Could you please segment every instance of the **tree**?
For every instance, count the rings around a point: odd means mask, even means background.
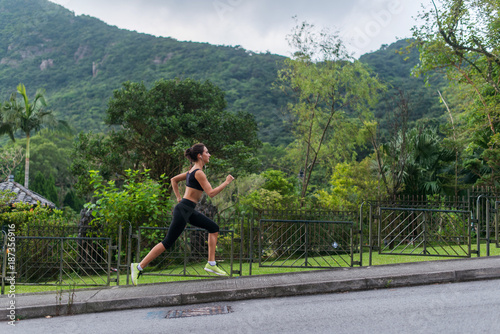
[[[70,174],[71,156],[75,140],[74,136],[43,129],[30,138],[30,190],[37,192],[46,197],[59,206],[64,203],[64,199],[68,192],[72,192],[76,179]],[[48,196],[49,191],[39,190],[45,188],[45,186],[40,186],[40,175],[36,181],[38,172],[42,174],[44,183],[50,181],[51,185],[48,188],[57,190],[57,198]],[[18,166],[13,172],[16,182],[23,183],[24,178],[24,165]],[[21,153],[26,145],[26,138],[18,139],[12,146]],[[83,204],[84,200],[81,199],[73,202]],[[75,206],[75,211],[79,211],[81,208]]]
[[[169,197],[161,183],[167,182],[162,175],[158,183],[150,178],[148,170],[142,172],[129,170],[125,170],[124,175],[123,186],[118,187],[115,181],[106,182],[99,173],[98,171],[89,171],[91,183],[94,189],[93,196],[96,202],[84,204],[87,209],[92,210],[93,223],[102,223],[105,228],[106,233],[115,236],[118,225],[128,221],[135,229],[141,224],[147,224],[156,226],[163,224],[165,212],[168,212],[171,208],[171,203],[168,201]]]
[[[375,161],[379,172],[380,178],[388,196],[393,199],[403,189],[406,166],[409,160],[409,146],[407,141],[408,123],[410,110],[409,105],[409,97],[400,89],[393,100],[395,104],[390,108],[389,117],[389,137],[386,143],[380,144],[379,134],[379,130],[377,122],[369,120],[365,121],[364,127],[361,132],[372,145],[374,149]]]
[[[408,150],[409,154],[404,175],[404,191],[408,194],[420,194],[424,195],[439,194],[443,192],[443,183],[445,172],[447,172],[444,167],[449,166],[455,158],[455,152],[442,146],[443,141],[436,128],[428,127],[416,127],[411,129],[407,134]]]
[[[289,197],[295,195],[295,189],[296,189],[295,185],[297,182],[297,178],[287,178],[285,173],[277,170],[270,169],[260,174],[265,180],[264,185],[263,183],[262,188],[271,191],[277,191],[281,195],[285,197]]]
[[[329,182],[329,187],[318,191],[316,195],[320,204],[325,207],[335,210],[357,210],[363,201],[368,200],[378,200],[383,192],[381,183],[378,179],[376,171],[371,166],[372,159],[369,157],[358,163],[354,161],[349,163],[345,162],[337,164],[334,168],[334,171]]]
[[[452,193],[458,198],[459,192],[467,187],[472,183],[468,180],[464,172],[463,163],[463,159],[466,146],[466,143],[470,141],[468,134],[463,131],[467,128],[463,125],[463,118],[460,117],[460,113],[451,109],[444,95],[448,95],[446,91],[449,91],[451,97],[456,108],[461,104],[468,105],[466,95],[463,90],[455,91],[455,87],[459,89],[464,88],[470,91],[470,86],[460,85],[450,86],[445,92],[438,91],[441,103],[444,105],[449,121],[441,126],[441,131],[446,135],[442,142],[443,148],[454,152],[455,158],[453,162],[448,165],[448,179],[443,186],[447,189],[452,189]]]
[[[63,199],[67,192],[71,190],[76,179],[70,173],[71,158],[70,158],[75,139],[73,135],[67,135],[58,133],[44,129],[31,138],[30,148],[31,154],[30,169],[37,172],[41,172],[46,180],[52,180],[58,192],[58,200],[53,203],[62,203]],[[25,139],[21,139],[18,143],[23,144]]]
[[[5,149],[0,148],[0,181],[1,181],[9,177],[9,175],[13,175],[14,169],[18,166],[21,161],[23,156],[21,148],[17,147],[11,147],[9,148],[3,148]]]
[[[500,101],[500,41],[498,37],[500,30],[500,6],[497,0],[444,0],[437,3],[433,1],[434,6],[420,15],[421,19],[425,20],[424,24],[413,29],[416,40],[414,44],[420,48],[421,61],[415,70],[416,74],[426,73],[437,70],[441,70],[447,75],[451,82],[469,86],[474,94],[474,98],[463,113],[469,140],[465,145],[471,158],[465,161],[465,166],[478,176],[480,182],[490,185],[498,185],[500,180],[500,171],[499,167],[500,145],[498,130],[499,118],[498,105]]]
[[[257,179],[254,180],[253,184],[255,188],[250,191],[247,191],[239,196],[240,202],[244,205],[258,209],[271,208],[278,209],[288,207],[292,204],[298,203],[297,190],[296,186],[298,181],[296,177],[287,177],[286,173],[278,170],[268,169],[259,175]]]
[[[59,204],[57,190],[55,186],[55,181],[53,175],[48,178],[44,177],[44,175],[39,171],[37,171],[31,183],[31,189],[35,192],[43,196],[49,200],[57,205]]]
[[[20,130],[26,137],[25,168],[25,172],[24,187],[29,188],[29,173],[30,151],[30,139],[32,135],[44,127],[64,129],[70,131],[67,122],[56,120],[53,111],[46,109],[47,105],[44,96],[44,92],[39,89],[36,93],[34,99],[30,102],[26,92],[26,88],[23,84],[19,84],[16,92],[12,94],[9,100],[4,103],[1,110],[3,115],[4,120],[10,124],[13,131]],[[17,94],[21,95],[23,100],[20,104],[17,99]],[[11,137],[13,141],[15,139]]]
[[[380,90],[384,88],[375,77],[371,75],[366,66],[351,57],[347,52],[343,43],[337,35],[324,31],[316,33],[313,26],[305,22],[296,27],[289,40],[290,45],[297,50],[292,58],[285,60],[283,68],[278,72],[277,85],[281,90],[295,98],[295,102],[289,104],[288,109],[293,131],[295,143],[291,146],[300,151],[301,170],[304,174],[301,198],[305,198],[314,168],[323,155],[329,155],[338,161],[351,155],[353,150],[352,124],[357,117],[368,117],[369,111],[368,106],[373,105]],[[332,150],[328,152],[321,152],[327,142]]]
[[[444,192],[448,185],[446,180],[454,173],[453,169],[447,168],[456,157],[454,149],[444,144],[443,137],[439,132],[436,126],[431,125],[422,120],[413,127],[409,129],[410,100],[405,92],[400,90],[394,99],[395,103],[390,121],[390,135],[387,141],[382,144],[378,143],[376,123],[368,122],[362,132],[372,144],[374,149],[374,157],[382,185],[385,189],[386,193],[391,199],[396,199],[397,194],[434,194]]]
[[[86,191],[83,186],[87,184],[88,170],[93,169],[100,170],[104,179],[114,179],[116,175],[124,175],[125,169],[143,170],[148,169],[152,179],[158,180],[163,173],[169,178],[179,173],[187,162],[183,155],[185,149],[197,142],[203,142],[209,149],[212,157],[209,169],[212,177],[220,171],[236,174],[257,168],[257,160],[254,155],[261,142],[257,139],[257,126],[252,116],[246,112],[232,113],[225,111],[226,104],[223,91],[209,81],[201,82],[190,79],[183,80],[159,80],[149,89],[142,83],[125,82],[121,90],[116,90],[110,100],[105,121],[111,130],[108,136],[103,135],[81,134],[74,153],[73,171],[79,179],[80,190]]]

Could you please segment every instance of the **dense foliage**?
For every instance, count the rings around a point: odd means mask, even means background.
[[[421,14],[421,18],[426,23],[414,29],[415,45],[419,47],[421,61],[416,69],[417,73],[427,74],[431,71],[440,71],[456,84],[444,93],[443,101],[450,100],[448,109],[453,130],[450,134],[456,151],[467,174],[473,175],[472,180],[491,186],[498,186],[500,182],[500,136],[498,132],[500,128],[499,116],[500,90],[499,80],[500,76],[500,41],[498,37],[500,30],[500,3],[494,0],[445,0],[433,2],[434,6]]]
[[[97,19],[84,15],[78,16],[62,7],[45,0],[0,0],[0,100],[6,99],[20,82],[24,82],[29,90],[45,89],[47,102],[59,118],[66,120],[78,131],[89,131],[100,132],[106,129],[104,122],[107,103],[113,91],[120,88],[123,82],[144,82],[147,86],[160,79],[189,78],[203,81],[208,79],[225,92],[229,111],[234,113],[241,110],[254,114],[259,130],[259,138],[274,145],[287,144],[292,140],[290,131],[283,123],[283,111],[290,98],[276,90],[270,89],[285,58],[277,55],[253,53],[238,46],[216,46],[203,43],[180,42],[170,38],[157,37],[119,29],[105,24]],[[437,116],[438,99],[434,90],[426,88],[422,79],[409,78],[411,69],[418,61],[418,52],[414,51],[408,56],[395,52],[407,44],[404,40],[383,48],[361,57],[360,61],[370,65],[383,81],[394,87],[402,87],[407,91],[415,92],[413,120],[429,115],[433,117]],[[392,94],[388,94],[375,109],[375,116],[384,118],[391,101]]]
[[[367,65],[377,74],[380,81],[387,85],[387,91],[380,95],[378,103],[373,108],[375,118],[377,119],[383,140],[387,140],[392,129],[391,118],[391,111],[396,108],[399,101],[400,94],[403,93],[407,96],[410,112],[408,116],[408,121],[413,124],[420,120],[431,120],[436,124],[442,123],[446,121],[443,111],[439,103],[439,98],[437,90],[447,85],[447,82],[440,76],[430,72],[428,78],[418,77],[412,75],[413,70],[419,61],[419,53],[417,49],[410,47],[412,40],[400,40],[390,45],[383,45],[378,51],[362,55],[359,60]]]
[[[228,169],[236,176],[256,165],[256,160],[253,156],[260,143],[257,137],[257,128],[252,116],[247,113],[241,112],[235,115],[226,111],[224,95],[220,89],[208,81],[203,82],[187,79],[185,80],[159,80],[149,89],[142,83],[125,83],[123,89],[115,91],[107,112],[106,123],[111,127],[116,126],[115,130],[111,130],[108,136],[81,135],[75,151],[72,169],[79,179],[79,188],[85,194],[85,187],[88,183],[86,172],[91,169],[100,169],[106,172],[102,175],[107,179],[114,179],[114,175],[123,175],[127,168],[149,170],[152,178],[158,181],[162,175],[170,178],[181,172],[187,161],[184,155],[185,149],[198,142],[203,142],[214,156],[210,165],[216,174],[222,168],[226,173]]]
[[[19,147],[6,147],[4,148],[0,147],[0,182],[7,180],[10,175],[14,175],[14,170],[20,163],[23,157],[22,149]]]
[[[360,61],[351,59],[342,41],[338,36],[324,32],[317,32],[314,26],[305,22],[297,26],[290,43],[297,50],[292,58],[285,60],[285,65],[278,73],[277,83],[280,89],[294,97],[294,101],[288,105],[293,135],[295,140],[289,147],[294,154],[300,167],[304,176],[301,197],[305,197],[315,166],[325,161],[324,155],[330,158],[325,160],[331,164],[352,157],[356,142],[352,132],[362,124],[357,120],[373,119],[372,114],[369,109],[377,100],[379,93],[385,88]]]
[[[115,180],[116,192],[123,191],[128,169],[139,171],[150,170],[151,179],[159,180],[161,175],[172,176],[184,167],[183,149],[200,140],[206,144],[214,156],[207,171],[210,180],[216,180],[219,172],[236,174],[238,180],[212,201],[222,210],[313,202],[332,208],[351,209],[363,199],[410,193],[415,194],[455,194],[474,183],[496,185],[499,176],[498,93],[498,3],[490,0],[470,1],[450,0],[436,1],[436,8],[426,8],[421,17],[427,23],[415,29],[414,39],[383,46],[377,51],[361,56],[359,60],[325,57],[323,62],[301,62],[308,53],[297,54],[290,59],[272,54],[256,54],[241,48],[184,42],[121,30],[87,16],[80,16],[45,0],[0,0],[0,101],[5,101],[22,81],[30,92],[45,88],[47,102],[58,118],[64,119],[80,132],[77,139],[43,132],[31,139],[32,186],[48,198],[57,198],[57,205],[81,208],[82,199],[75,195],[75,188],[88,195],[94,191],[89,170],[96,170],[103,180]],[[339,87],[334,101],[320,103],[315,123],[309,123],[311,97],[321,97],[322,88]],[[0,122],[2,153],[25,146],[25,139],[18,138],[15,144],[8,144],[10,129],[2,115]],[[347,95],[349,80],[349,73],[362,78],[369,85],[359,86]],[[16,168],[16,181],[24,178],[23,166]],[[305,73],[315,80],[303,80],[303,85],[294,85]],[[299,199],[306,180],[307,185],[306,200]],[[289,85],[274,89],[284,77]],[[311,124],[312,136],[304,136]],[[4,164],[2,168],[12,170],[12,164]],[[337,82],[334,74],[345,75]],[[378,82],[388,88],[381,92]],[[69,163],[73,163],[72,175],[69,171]],[[291,36],[299,42],[300,34]],[[311,156],[305,159],[308,147]]]
[[[3,120],[9,127],[13,133],[19,132],[26,137],[25,162],[25,172],[24,187],[29,188],[30,144],[32,135],[44,128],[65,128],[69,133],[69,127],[66,122],[55,119],[53,111],[47,108],[43,91],[37,90],[34,99],[29,98],[24,84],[18,84],[16,92],[12,94],[9,100],[4,102],[0,109]],[[21,99],[17,98],[19,93]],[[14,142],[14,138],[11,135],[11,138]]]
[[[29,204],[22,203],[8,204],[10,194],[0,192],[0,226],[15,225],[16,235],[31,235],[45,231],[52,230],[53,231],[73,223],[76,223],[76,217],[70,212],[65,212],[61,210],[54,210],[47,207],[39,205],[34,207]]]
[[[106,182],[99,173],[98,171],[90,171],[90,182],[94,189],[93,195],[96,200],[95,203],[88,203],[84,206],[92,211],[93,219],[92,224],[96,226],[103,227],[108,234],[116,233],[117,227],[121,224],[125,225],[130,223],[135,228],[143,224],[151,226],[157,223],[163,224],[164,219],[172,207],[168,201],[169,197],[163,185],[166,181],[163,175],[157,183],[151,179],[147,170],[143,172],[128,170],[126,169],[122,187],[118,187],[115,181]]]

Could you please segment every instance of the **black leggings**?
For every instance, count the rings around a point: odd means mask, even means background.
[[[213,221],[204,215],[194,210],[197,204],[184,198],[174,207],[172,221],[169,228],[166,237],[161,241],[166,250],[171,247],[185,229],[187,222],[196,227],[205,229],[210,233],[215,233],[219,232],[219,226]]]

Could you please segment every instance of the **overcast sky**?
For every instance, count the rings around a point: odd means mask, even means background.
[[[292,52],[286,39],[295,25],[294,16],[301,22],[306,21],[318,27],[340,31],[343,40],[350,45],[350,49],[356,56],[379,49],[382,44],[390,44],[398,39],[411,36],[410,28],[416,24],[415,18],[423,4],[428,5],[429,0],[198,0],[49,0],[63,6],[78,15],[85,14],[98,18],[107,23],[125,29],[151,34],[156,36],[171,37],[181,41],[207,42],[216,45],[240,45],[244,48],[256,52],[269,52],[286,56],[290,56]]]

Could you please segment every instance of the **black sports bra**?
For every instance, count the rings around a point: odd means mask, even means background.
[[[187,172],[186,175],[186,186],[192,188],[202,191],[203,191],[203,189],[196,178],[195,177],[195,172],[200,169],[196,169],[191,173]]]

